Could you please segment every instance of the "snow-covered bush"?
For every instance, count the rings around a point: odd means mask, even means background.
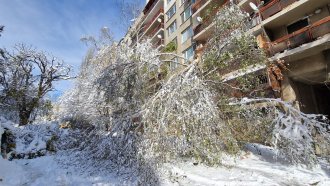
[[[326,149],[330,149],[330,133],[327,131],[329,126],[325,116],[310,114],[304,114],[289,103],[276,99],[269,99],[265,98],[255,99],[248,99],[246,98],[238,102],[231,104],[238,105],[244,109],[247,114],[242,117],[246,120],[250,120],[252,119],[256,122],[248,124],[258,130],[258,122],[266,122],[268,134],[266,142],[273,147],[277,152],[276,156],[281,159],[293,164],[304,164],[311,167],[315,165],[318,162],[315,150],[315,145],[322,144]],[[251,109],[251,106],[258,104],[263,103],[264,117],[255,117],[255,109]]]

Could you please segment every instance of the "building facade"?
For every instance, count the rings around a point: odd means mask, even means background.
[[[284,78],[280,83],[280,96],[284,101],[296,102],[300,109],[307,113],[316,113],[330,115],[330,10],[330,0],[231,0],[250,15],[250,32],[256,36],[260,47],[264,49],[269,57],[269,61],[283,60],[288,70],[285,71]],[[214,25],[211,19],[208,19],[208,14],[213,14],[220,10],[223,5],[230,2],[230,0],[148,0],[140,19],[137,24],[138,29],[135,28],[133,43],[147,37],[151,39],[157,49],[161,49],[172,43],[176,46],[176,54],[188,59],[194,59],[195,51],[206,43]],[[253,73],[263,70],[264,72],[267,65],[261,65],[247,70]],[[231,72],[224,76],[224,81],[229,81],[228,77],[234,78],[233,73],[240,75],[240,72]],[[181,59],[172,58],[177,61]]]
[[[300,109],[306,113],[314,113],[330,115],[330,69],[328,68],[330,64],[330,0],[265,0],[262,2],[259,0],[241,0],[237,2],[241,8],[250,13],[251,17],[251,32],[262,41],[261,47],[267,51],[269,57],[269,61],[284,60],[287,69],[284,73],[284,79],[281,83],[281,98],[286,101],[296,102]],[[258,7],[256,11],[252,9],[251,2]]]

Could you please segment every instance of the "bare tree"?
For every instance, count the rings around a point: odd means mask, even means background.
[[[16,46],[14,51],[12,54],[6,51],[3,52],[0,57],[0,90],[2,102],[9,106],[19,114],[20,125],[25,125],[29,123],[31,115],[40,105],[42,100],[47,93],[53,90],[53,82],[70,78],[69,74],[71,70],[71,67],[66,65],[60,60],[43,52],[38,51],[23,44],[21,44]]]

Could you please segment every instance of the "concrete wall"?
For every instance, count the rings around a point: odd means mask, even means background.
[[[330,63],[330,50],[327,50],[315,55],[296,61],[290,62],[289,66],[289,70],[285,75],[283,82],[282,80],[281,89],[282,89],[281,96],[283,100],[293,102],[299,102],[299,107],[303,112],[308,113],[330,114],[330,91],[327,87],[324,82],[329,78],[329,70],[327,70]]]

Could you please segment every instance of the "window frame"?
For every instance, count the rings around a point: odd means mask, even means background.
[[[181,16],[180,14],[182,24],[184,24],[192,15],[192,9],[190,4],[182,13]],[[184,20],[184,16],[186,12],[186,10],[190,9],[188,10],[190,10],[190,15],[185,19]]]
[[[181,43],[184,43],[189,40],[189,37],[190,39],[193,35],[193,30],[191,25],[189,26],[183,31],[182,30],[181,37]],[[189,33],[191,34],[187,35],[186,39],[184,41],[184,37],[185,33]],[[189,31],[191,32],[188,32]]]
[[[168,20],[170,20],[176,13],[176,3],[174,3],[168,10],[166,13],[167,19]],[[172,15],[170,17],[169,14],[173,8],[174,10],[174,11]]]
[[[177,29],[177,20],[174,20],[167,28],[167,32],[168,36],[172,35]],[[172,25],[175,25],[175,27],[173,31],[174,32],[170,32],[170,29]]]
[[[191,45],[191,46],[187,48],[187,49],[182,52],[183,53],[183,57],[186,59],[184,60],[186,63],[187,60],[191,61],[190,60],[194,59],[195,53],[195,49],[194,45]],[[189,50],[192,50],[192,55],[189,59],[186,55]]]

